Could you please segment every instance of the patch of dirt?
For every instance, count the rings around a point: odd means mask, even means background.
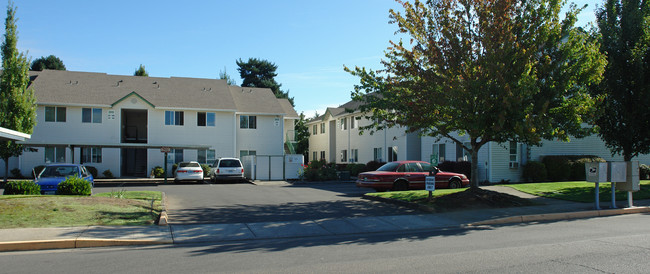
[[[461,209],[497,208],[501,208],[534,205],[532,201],[512,195],[478,188],[479,189],[473,189],[471,188],[464,191],[434,198],[429,202],[425,199],[418,201],[419,202],[434,207],[438,211],[449,211]]]
[[[144,201],[128,199],[124,199],[105,197],[79,197],[74,199],[80,204],[84,205],[105,204],[124,207],[134,205],[142,205]]]

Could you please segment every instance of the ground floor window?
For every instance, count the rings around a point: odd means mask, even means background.
[[[240,158],[243,158],[245,156],[256,155],[256,151],[254,150],[240,150]]]
[[[313,152],[312,153],[313,158],[310,160],[314,161],[318,160],[317,155],[318,157],[318,152],[315,151]]]
[[[45,147],[45,163],[63,163],[66,161],[65,158],[65,147]]]
[[[168,153],[167,158],[167,163],[172,165],[181,162],[183,162],[184,157],[183,156],[183,149],[173,149]]]
[[[388,160],[389,162],[398,161],[398,147],[396,146],[394,146],[389,148]]]
[[[352,149],[351,152],[350,158],[350,162],[358,162],[358,149]]]
[[[217,151],[209,149],[208,150],[202,149],[204,150],[198,150],[197,153],[197,162],[201,163],[202,164],[210,164],[214,162],[216,158],[215,156]]]
[[[340,158],[341,160],[339,161],[343,162],[347,162],[348,160],[347,154],[347,150],[341,150],[341,155],[340,153],[341,158]]]
[[[438,160],[438,163],[441,163],[445,161],[446,155],[446,144],[433,144],[432,155],[432,161],[434,158]]]
[[[81,158],[84,164],[85,163],[102,163],[102,148],[100,147],[85,147],[80,150],[82,154]]]
[[[382,162],[383,156],[382,152],[382,148],[380,147],[373,149],[373,160],[378,162]]]
[[[325,151],[321,151],[320,154],[321,158],[320,156],[320,160],[322,160],[326,159],[325,156]]]

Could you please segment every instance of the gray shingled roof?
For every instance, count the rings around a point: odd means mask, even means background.
[[[354,112],[358,111],[358,109],[363,103],[359,101],[356,101],[352,100],[338,107],[334,108],[327,108],[325,114],[319,116],[311,119],[307,122],[307,124],[315,122],[318,122],[323,121],[326,113],[329,112],[332,117],[336,117],[348,114],[351,113],[347,111],[351,111]]]
[[[296,112],[286,112],[279,101],[273,94],[270,89],[256,88],[247,88],[249,93],[241,93],[241,87],[228,86],[225,80],[175,77],[168,78],[110,75],[103,73],[46,70],[39,72],[30,72],[33,80],[30,86],[34,91],[38,104],[93,106],[110,106],[134,92],[157,108],[196,109],[205,110],[249,112],[263,114],[283,114],[292,115]],[[233,92],[239,89],[239,93]]]
[[[294,107],[293,107],[288,99],[278,99],[279,102],[283,108],[286,114],[285,118],[296,119],[300,119],[300,115],[295,111]]]

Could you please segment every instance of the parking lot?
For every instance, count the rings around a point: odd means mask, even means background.
[[[285,182],[262,182],[257,184],[242,183],[232,184],[174,184],[151,186],[125,186],[121,188],[96,186],[94,193],[115,191],[123,189],[128,190],[143,190],[162,191],[166,193],[168,200],[168,212],[171,224],[210,223],[239,223],[325,219],[334,218],[378,216],[419,213],[411,209],[367,200],[361,198],[363,194],[373,190],[357,188],[353,183],[343,183],[335,182],[300,184],[293,185]]]

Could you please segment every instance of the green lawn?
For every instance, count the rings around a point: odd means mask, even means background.
[[[515,184],[509,185],[504,185],[523,192],[538,196],[557,199],[588,203],[595,202],[595,183],[591,183],[580,181],[578,182],[562,182],[540,183]],[[641,183],[641,190],[633,193],[634,200],[650,199],[650,180],[643,180]],[[611,183],[600,183],[599,191],[600,201],[611,201]],[[616,201],[622,201],[627,200],[627,192],[616,190]]]
[[[0,228],[44,227],[103,225],[150,225],[156,221],[161,209],[161,193],[152,191],[140,192],[117,191],[112,193],[104,193],[92,196],[26,195],[0,195]],[[152,198],[154,200],[152,208]]]
[[[366,195],[392,199],[410,202],[424,199],[428,198],[429,191],[421,190],[415,191],[394,191],[384,192],[370,193],[366,194]],[[459,189],[438,189],[433,192],[433,197],[438,197],[454,193],[461,192],[467,189],[461,188]]]

